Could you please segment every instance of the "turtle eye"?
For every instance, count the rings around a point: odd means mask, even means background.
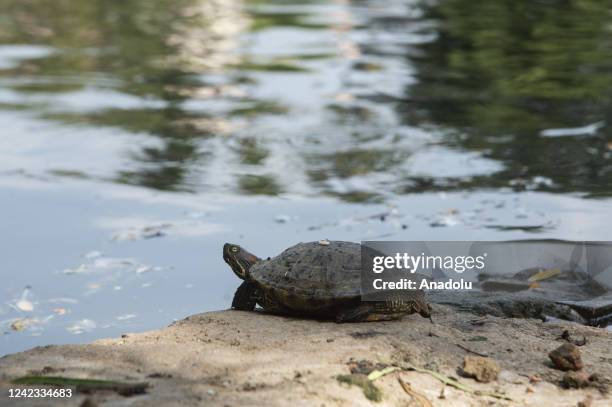
[[[231,249],[231,251],[235,253],[239,251],[239,248],[237,246],[233,246]]]

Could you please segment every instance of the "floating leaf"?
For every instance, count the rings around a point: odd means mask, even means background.
[[[540,271],[532,276],[527,280],[530,282],[537,282],[551,278],[561,273],[561,270],[557,268],[552,268],[554,269],[549,269]]]
[[[30,324],[30,320],[25,318],[21,318],[23,319],[18,319],[14,321],[10,324],[11,329],[18,332],[25,330]]]
[[[92,320],[88,319],[84,319],[79,321],[78,321],[66,328],[70,333],[75,334],[80,334],[84,332],[89,332],[93,330],[97,327],[97,324]]]

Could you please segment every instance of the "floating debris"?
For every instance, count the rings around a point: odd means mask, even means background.
[[[153,270],[154,269],[150,266],[143,266],[136,269],[136,273],[139,274],[145,273]]]
[[[86,265],[84,264],[82,264],[75,268],[67,268],[62,271],[63,274],[80,274],[85,273],[89,271]]]
[[[115,242],[145,240],[166,236],[170,234],[174,236],[184,236],[188,237],[209,235],[218,232],[226,230],[226,226],[219,224],[205,223],[204,219],[191,216],[187,219],[165,220],[127,217],[125,218],[101,218],[96,220],[96,225],[102,229],[111,229],[110,241]]]
[[[455,216],[453,215],[448,215],[440,218],[430,223],[431,228],[432,227],[450,227],[455,226],[461,223],[459,219]]]
[[[599,129],[605,126],[605,121],[600,121],[582,127],[570,128],[565,128],[549,129],[541,131],[540,135],[544,137],[557,137],[580,136],[588,136],[596,134]]]
[[[146,265],[148,266],[142,266],[137,268],[135,271],[137,274],[141,274],[150,272],[155,271],[159,271],[163,270],[163,268],[158,266],[150,266]]]
[[[117,316],[116,319],[120,321],[123,321],[135,318],[138,316],[135,314],[125,314],[123,315]]]
[[[34,309],[34,305],[31,301],[27,299],[27,297],[30,291],[30,287],[28,285],[24,290],[20,298],[12,303],[7,304],[12,308],[18,311],[27,312],[32,312]]]
[[[100,251],[93,251],[89,252],[82,257],[85,257],[87,259],[92,259],[100,257],[104,256],[103,255]]]
[[[52,311],[53,312],[57,315],[65,315],[67,312],[66,308],[58,307],[57,308],[53,308]]]
[[[95,269],[112,269],[128,267],[137,265],[136,260],[129,258],[119,258],[106,257],[102,258],[95,259],[91,267]]]
[[[32,335],[36,335],[36,332],[42,330],[41,324],[42,325],[46,323],[53,318],[53,315],[50,315],[44,318],[20,318],[3,322],[2,324],[9,322],[8,326],[9,326],[12,331],[21,332],[26,330],[33,331]]]
[[[60,297],[58,298],[54,298],[47,300],[47,302],[52,303],[64,303],[77,304],[78,302],[78,300],[71,298],[64,297]]]
[[[338,93],[333,96],[334,100],[338,102],[350,102],[354,101],[355,97],[353,94],[345,92],[341,92],[343,93]]]
[[[166,233],[161,229],[166,229],[172,226],[171,224],[166,224],[164,225],[147,227],[142,230],[142,238],[147,239],[165,236]]]
[[[141,274],[156,271],[160,271],[164,269],[163,267],[149,265],[140,263],[132,258],[122,258],[106,257],[101,255],[91,257],[92,263],[82,264],[75,268],[69,268],[65,269],[60,273],[69,275],[78,274],[109,273],[107,272],[133,272],[137,274]],[[90,283],[88,287],[91,290],[96,290],[100,288],[100,284],[96,283]],[[112,287],[116,290],[121,290],[123,286],[119,285]]]
[[[329,222],[310,226],[306,229],[310,231],[319,230],[325,228],[333,228],[341,226],[351,227],[356,225],[375,222],[377,221],[384,222],[392,218],[396,220],[403,217],[397,208],[394,207],[387,211],[365,216],[360,216],[347,218],[337,221]],[[406,229],[402,226],[408,226],[397,223],[396,227]]]
[[[26,312],[30,312],[34,310],[34,305],[30,301],[23,299],[18,301],[17,300],[16,307],[20,310]]]
[[[131,228],[127,230],[120,231],[112,235],[111,240],[114,241],[132,241],[136,240],[149,239],[158,237],[162,237],[166,235],[166,231],[174,226],[173,224],[169,223],[162,223],[164,224],[146,226],[139,228]]]
[[[10,328],[15,331],[19,332],[25,330],[31,323],[31,319],[25,318],[22,318],[15,320],[10,324]]]
[[[66,328],[67,331],[73,334],[81,334],[85,332],[90,332],[96,329],[97,325],[94,320],[87,319],[83,319],[76,322]]]
[[[278,223],[282,224],[290,222],[293,219],[288,215],[277,215],[274,219],[275,222]]]

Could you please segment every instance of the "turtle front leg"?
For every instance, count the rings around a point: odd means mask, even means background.
[[[235,293],[233,299],[231,308],[236,310],[253,311],[257,303],[259,291],[256,284],[250,282],[244,281],[238,288]]]

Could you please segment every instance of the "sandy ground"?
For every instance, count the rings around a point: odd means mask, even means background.
[[[570,324],[565,325],[545,324],[539,321],[492,317],[479,317],[434,304],[434,324],[416,315],[407,316],[400,321],[353,324],[340,324],[280,317],[256,312],[222,311],[195,315],[160,330],[101,340],[85,345],[46,346],[0,358],[0,404],[5,405],[57,405],[78,406],[88,400],[84,405],[188,406],[391,406],[422,405],[402,390],[397,380],[398,375],[435,406],[577,406],[580,401],[591,402],[591,406],[612,406],[612,396],[596,388],[564,390],[557,385],[563,373],[550,367],[547,354],[564,342],[558,338],[566,328],[576,338],[587,337],[587,345],[580,347],[587,373],[598,373],[601,382],[606,383],[612,376],[612,334],[604,330]],[[23,375],[39,372],[44,369],[45,375],[149,382],[150,386],[146,394],[127,398],[108,391],[76,395],[69,399],[8,399],[10,380]],[[443,399],[439,397],[444,385],[429,374],[412,371],[391,373],[374,382],[382,392],[382,401],[375,403],[366,398],[360,387],[339,383],[335,376],[349,373],[350,360],[401,365],[408,363],[441,372],[477,389],[502,393],[514,399],[509,401],[469,393],[446,386]],[[498,362],[502,369],[496,381],[486,384],[459,375],[458,370],[468,352],[458,345],[480,353],[486,353]],[[540,375],[542,382],[530,384],[528,376]]]

